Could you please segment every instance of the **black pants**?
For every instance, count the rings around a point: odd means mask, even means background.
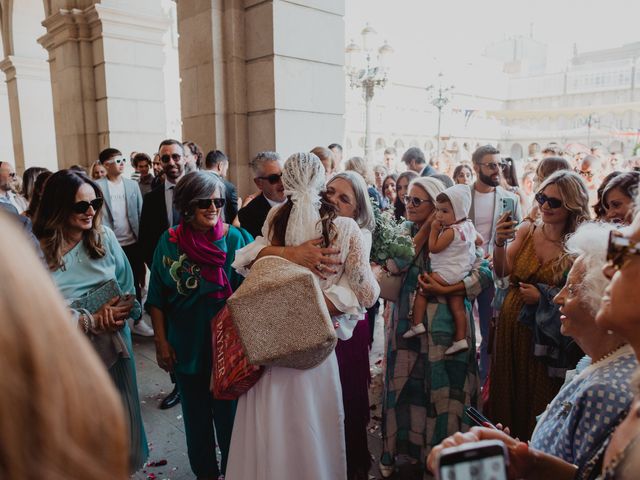
[[[122,248],[129,261],[133,273],[135,290],[136,290],[136,299],[140,302],[142,301],[141,296],[141,287],[144,283],[145,273],[145,268],[142,251],[142,250],[137,242],[130,245],[124,246]]]

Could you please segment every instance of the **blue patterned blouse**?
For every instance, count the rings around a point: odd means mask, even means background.
[[[577,372],[563,387],[540,417],[531,439],[531,446],[541,451],[558,457],[577,466],[582,469],[600,447],[606,442],[617,425],[624,419],[633,398],[630,380],[638,362],[631,347],[627,345],[616,351],[610,356],[592,365],[586,356],[578,365]]]

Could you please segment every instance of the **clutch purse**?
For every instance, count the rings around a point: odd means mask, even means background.
[[[279,257],[268,256],[255,261],[248,276],[242,284],[227,301],[231,315],[246,354],[251,364],[303,369],[313,368],[326,359],[334,349],[337,342],[337,336],[321,290],[317,278],[310,270]]]
[[[214,398],[224,400],[234,400],[249,390],[259,379],[263,371],[263,367],[251,365],[248,358],[245,354],[241,342],[231,318],[230,309],[226,306],[212,319],[213,366],[211,380],[211,388]]]
[[[75,310],[86,310],[92,314],[98,311],[102,306],[113,298],[122,296],[123,294],[118,284],[114,278],[101,284],[73,301],[69,306]],[[142,313],[140,304],[135,300],[129,316],[134,319],[139,319]]]
[[[121,335],[119,331],[110,333],[106,332],[97,334],[89,331],[88,337],[97,353],[105,364],[107,368],[111,368],[120,358],[130,358],[129,352],[126,343]],[[92,314],[98,311],[102,306],[113,298],[122,296],[123,294],[117,282],[113,278],[101,284],[70,303],[69,308],[76,310],[85,310]],[[130,317],[135,319],[140,317],[142,313],[140,305],[134,298],[133,307],[130,313]]]

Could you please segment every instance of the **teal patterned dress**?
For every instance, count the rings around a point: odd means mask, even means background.
[[[403,454],[422,464],[432,448],[454,432],[467,430],[470,426],[464,414],[465,406],[477,406],[479,394],[479,377],[476,356],[474,324],[469,301],[465,302],[469,318],[466,339],[470,346],[467,351],[445,356],[444,352],[451,345],[455,331],[454,321],[447,304],[431,300],[426,311],[427,333],[407,339],[401,337],[412,326],[408,316],[411,305],[412,294],[418,286],[418,275],[430,271],[427,253],[421,253],[409,268],[402,286],[399,300],[394,306],[387,334],[386,363],[382,415],[383,448],[381,462],[386,465],[393,465],[396,455]],[[464,281],[468,297],[472,296],[493,280],[486,261],[479,259],[470,275]],[[414,224],[406,222],[412,238],[418,230]]]

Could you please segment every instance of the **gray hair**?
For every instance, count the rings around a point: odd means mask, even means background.
[[[368,193],[367,186],[362,176],[354,171],[346,171],[334,175],[327,183],[327,187],[335,180],[339,178],[349,182],[354,192],[356,204],[356,218],[354,219],[360,228],[363,228],[373,232],[375,228],[375,219]]]
[[[281,168],[283,164],[281,157],[277,152],[271,151],[261,151],[251,160],[249,164],[256,178],[262,174],[264,164],[268,162],[278,162]]]
[[[585,222],[579,226],[575,232],[567,239],[566,248],[569,254],[578,255],[584,266],[584,274],[578,286],[582,303],[594,317],[600,306],[601,299],[609,282],[601,270],[606,262],[606,256],[609,234],[616,227],[612,224],[601,222]]]
[[[418,177],[411,181],[408,187],[409,189],[414,186],[418,186],[428,194],[432,202],[435,202],[437,196],[445,190],[445,185],[439,180],[433,177]]]
[[[210,198],[213,194],[217,193],[220,198],[224,198],[225,192],[224,185],[220,177],[213,172],[204,170],[205,171],[195,171],[188,173],[179,180],[175,188],[173,201],[176,208],[181,214],[185,222],[192,222],[195,211],[195,201],[199,199]],[[224,221],[224,209],[223,208],[220,215]]]

